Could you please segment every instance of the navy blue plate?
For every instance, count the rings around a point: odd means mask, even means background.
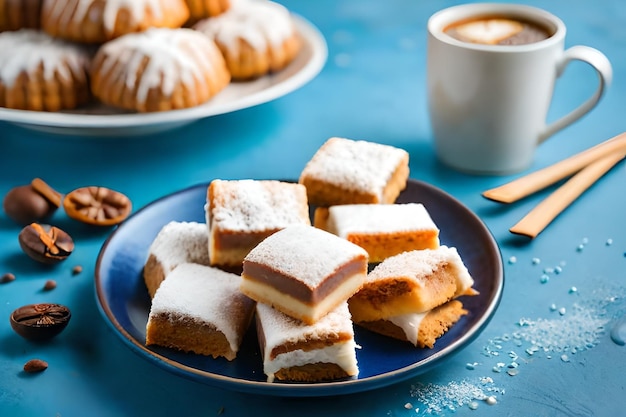
[[[142,357],[172,373],[221,388],[268,395],[293,396],[327,396],[365,391],[396,383],[431,369],[476,338],[492,317],[500,300],[504,281],[502,260],[499,248],[491,233],[477,216],[457,200],[439,189],[420,181],[409,180],[406,190],[398,197],[398,203],[417,202],[423,203],[440,229],[440,243],[457,248],[474,279],[479,295],[460,299],[469,313],[437,341],[433,349],[419,349],[410,344],[372,333],[356,326],[355,337],[358,345],[357,356],[360,372],[358,378],[333,382],[297,384],[276,382],[268,384],[262,368],[262,361],[253,325],[246,335],[236,359],[230,362],[222,358],[216,359],[199,355],[181,353],[170,349],[145,346],[145,328],[150,307],[150,299],[142,279],[142,268],[147,258],[149,246],[161,228],[171,220],[204,222],[204,208],[207,184],[202,184],[176,192],[151,203],[131,216],[112,233],[103,246],[97,260],[95,282],[97,301],[105,320],[128,346]]]

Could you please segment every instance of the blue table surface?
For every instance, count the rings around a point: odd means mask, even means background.
[[[208,118],[173,131],[131,138],[67,137],[36,132],[0,122],[0,195],[39,176],[63,192],[87,185],[102,185],[124,192],[133,200],[135,210],[173,191],[217,178],[296,178],[316,149],[332,135],[396,145],[410,152],[411,177],[431,183],[463,202],[486,223],[501,247],[506,279],[502,301],[492,321],[476,340],[441,365],[420,376],[371,392],[320,398],[281,398],[232,392],[179,377],[157,367],[132,352],[106,324],[95,302],[93,277],[97,254],[110,231],[72,226],[77,248],[66,262],[54,268],[41,268],[21,253],[17,239],[20,227],[0,213],[0,273],[11,272],[18,276],[15,282],[0,285],[0,416],[119,416],[164,415],[199,416],[321,416],[505,415],[510,416],[626,416],[626,347],[610,339],[626,309],[626,200],[624,163],[615,167],[564,212],[535,241],[513,237],[507,229],[555,188],[548,189],[507,207],[484,199],[480,192],[520,176],[474,176],[456,172],[440,164],[434,155],[425,96],[426,21],[432,13],[457,1],[423,1],[323,0],[312,2],[285,0],[284,5],[316,24],[328,42],[329,58],[320,75],[302,88],[275,101],[233,113]],[[566,46],[585,44],[602,50],[613,63],[614,81],[597,109],[540,146],[531,170],[544,167],[624,131],[626,108],[626,7],[618,0],[592,2],[579,0],[566,2],[528,1],[559,15],[568,27]],[[65,332],[46,344],[33,344],[15,335],[9,324],[9,314],[20,305],[46,301],[59,302],[72,308],[73,318]],[[549,117],[555,119],[591,94],[595,86],[594,72],[585,64],[572,64],[559,79]],[[24,363],[35,356],[51,364],[45,372],[31,376],[21,371]],[[46,279],[55,279],[59,287],[47,293],[41,290]],[[59,210],[51,221],[70,226],[71,221]],[[494,396],[495,405],[471,396]],[[84,271],[73,277],[71,267],[82,264]]]

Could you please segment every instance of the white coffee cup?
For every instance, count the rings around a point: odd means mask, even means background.
[[[427,65],[428,102],[436,154],[445,164],[462,171],[480,174],[508,174],[524,170],[531,165],[537,145],[556,132],[569,125],[594,108],[612,80],[612,69],[609,60],[598,50],[585,46],[574,46],[564,50],[566,27],[559,18],[543,10],[525,5],[480,3],[455,6],[437,12],[428,20],[428,42]],[[444,32],[450,25],[483,16],[495,16],[536,23],[548,31],[549,37],[537,42],[520,45],[498,45],[474,43],[457,39]],[[549,124],[546,120],[556,80],[572,60],[587,62],[598,74],[598,87],[590,98],[568,114]]]

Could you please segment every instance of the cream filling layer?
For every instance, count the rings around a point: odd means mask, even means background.
[[[273,361],[269,357],[272,349],[266,349],[264,361],[264,372],[267,376],[267,382],[273,382],[275,378],[275,373],[282,369],[318,363],[331,363],[336,364],[340,367],[350,376],[354,376],[358,375],[358,368],[356,356],[356,344],[354,340],[350,340],[342,343],[337,343],[331,346],[320,349],[305,351],[300,349],[280,354]]]
[[[421,323],[429,312],[429,311],[421,313],[416,313],[406,314],[390,317],[384,320],[388,321],[399,327],[403,330],[408,341],[412,343],[413,345],[417,345],[418,333],[419,328]]]
[[[289,295],[284,293],[273,287],[258,282],[242,274],[241,292],[255,300],[272,306],[283,313],[301,320],[308,324],[312,324],[352,296],[360,289],[365,279],[366,275],[362,273],[357,273],[346,277],[342,284],[339,286],[328,296],[315,305],[309,305]]]

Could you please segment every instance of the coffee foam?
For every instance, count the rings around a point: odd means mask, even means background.
[[[479,20],[463,23],[455,27],[457,34],[468,42],[494,45],[517,34],[523,30],[523,25],[517,21],[500,18]]]

